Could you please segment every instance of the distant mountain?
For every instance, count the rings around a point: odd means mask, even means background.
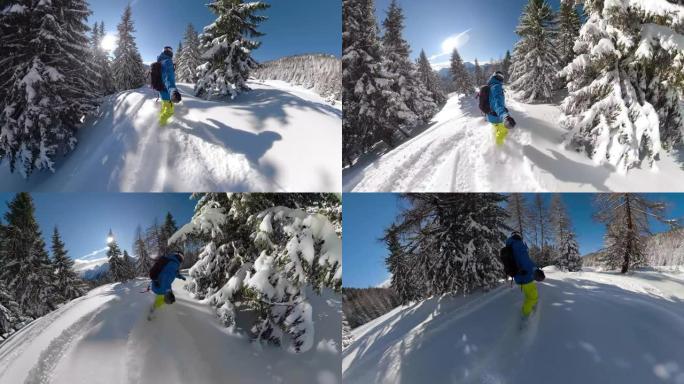
[[[251,73],[253,77],[262,80],[279,80],[310,89],[322,96],[334,100],[341,100],[341,89],[342,67],[341,60],[332,55],[324,54],[307,54],[284,57],[275,60],[262,63],[259,68],[255,70]]]
[[[486,63],[481,65],[486,76],[489,77],[495,70],[495,64]],[[437,71],[439,76],[444,79],[451,79],[450,69],[448,66],[447,68],[443,68]],[[470,62],[465,62],[464,64],[467,70],[473,75],[475,71],[475,64]]]
[[[87,280],[96,280],[109,270],[108,257],[101,257],[103,258],[91,259],[74,259],[74,270],[80,275],[82,279]]]

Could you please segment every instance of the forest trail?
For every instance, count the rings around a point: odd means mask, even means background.
[[[56,172],[36,172],[26,181],[18,174],[11,174],[7,163],[0,166],[0,176],[3,180],[1,190],[148,192],[175,191],[179,192],[208,191],[284,191],[319,192],[340,190],[341,148],[341,107],[331,105],[315,93],[280,81],[250,81],[253,91],[244,93],[231,101],[209,101],[192,97],[192,84],[179,84],[183,97],[168,125],[162,128],[157,121],[161,105],[156,93],[148,87],[118,93],[104,98],[98,117],[87,121],[78,134],[79,143],[74,151],[56,162]]]
[[[684,341],[684,279],[657,272],[639,272],[629,275],[593,272],[565,273],[548,268],[546,281],[539,284],[539,307],[527,327],[520,331],[520,310],[522,295],[519,289],[504,285],[490,292],[463,296],[433,298],[411,305],[400,307],[352,331],[355,341],[343,351],[343,379],[345,383],[412,383],[422,381],[426,372],[430,372],[432,381],[442,383],[524,384],[597,382],[642,383],[684,383],[684,357],[681,352]]]
[[[425,130],[392,150],[379,156],[372,154],[361,158],[357,164],[343,171],[343,190],[349,192],[472,192],[476,191],[499,192],[532,192],[557,191],[598,192],[621,191],[670,191],[674,188],[684,188],[682,164],[675,154],[664,154],[656,169],[633,169],[627,175],[619,173],[613,166],[597,164],[583,154],[567,150],[563,144],[564,130],[556,124],[560,114],[558,106],[547,104],[527,104],[515,101],[511,96],[507,96],[508,107],[519,126],[510,132],[504,147],[496,147],[492,128],[479,111],[477,100],[457,95],[451,97]]]
[[[261,383],[310,382],[313,376],[319,384],[339,383],[340,339],[340,321],[329,321],[339,315],[341,304],[336,295],[324,291],[320,297],[312,294],[309,298],[319,318],[324,318],[316,328],[317,346],[302,354],[289,353],[285,349],[253,343],[241,333],[231,332],[220,324],[209,306],[194,299],[183,289],[184,281],[176,280],[173,287],[177,300],[173,305],[162,307],[152,321],[145,319],[154,297],[152,293],[142,293],[149,282],[145,279],[138,279],[125,283],[116,283],[98,287],[85,296],[72,301],[18,331],[0,346],[0,383],[51,383],[55,384],[142,383],[162,384],[183,383]]]

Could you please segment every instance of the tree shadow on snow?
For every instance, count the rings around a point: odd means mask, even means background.
[[[530,159],[536,167],[551,174],[555,178],[561,181],[583,185],[590,185],[598,191],[603,192],[610,192],[610,190],[606,185],[606,181],[614,172],[603,166],[591,166],[574,161],[557,151],[550,150],[554,157],[549,156],[532,146],[528,145],[523,147],[523,154]]]

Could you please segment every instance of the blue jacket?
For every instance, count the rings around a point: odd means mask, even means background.
[[[170,96],[174,89],[176,90],[174,65],[172,60],[172,56],[169,55],[164,52],[162,52],[158,57],[157,61],[161,63],[162,75],[162,80],[166,88],[167,89],[159,93],[162,100],[169,101],[171,100]]]
[[[518,266],[520,273],[513,278],[518,285],[530,283],[534,280],[534,271],[538,268],[529,256],[528,247],[520,237],[516,236],[511,236],[506,240],[506,245],[511,247],[513,251],[513,256]]]
[[[171,253],[171,255],[161,256],[168,259],[168,261],[161,270],[157,280],[152,282],[152,290],[155,294],[162,295],[171,290],[171,286],[176,277],[185,281],[185,277],[182,276],[179,271],[181,263],[177,255]]]
[[[504,92],[503,88],[503,84],[500,80],[493,76],[489,80],[488,84],[490,88],[489,99],[490,106],[493,112],[496,112],[497,116],[490,114],[487,115],[488,121],[493,124],[499,124],[503,122],[506,116],[508,116],[508,111],[506,108]]]

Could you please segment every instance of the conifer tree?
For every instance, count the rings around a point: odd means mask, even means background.
[[[199,37],[192,24],[188,24],[183,41],[183,51],[178,55],[177,76],[179,81],[192,83],[196,83],[198,78],[197,73],[197,68],[201,63],[201,57]]]
[[[351,329],[343,311],[342,318],[343,316],[342,323],[342,345],[343,349],[349,346],[353,341],[353,337],[351,334]]]
[[[35,170],[49,169],[54,171],[54,157],[72,151],[76,144],[75,134],[85,116],[94,110],[95,104],[94,86],[93,82],[95,78],[90,61],[87,32],[89,28],[85,23],[90,11],[85,0],[39,1],[22,0],[9,3],[0,10],[0,23],[3,32],[0,36],[0,45],[8,54],[0,60],[0,94],[4,96],[0,103],[0,161],[7,160],[13,173],[16,169],[26,178]]]
[[[476,57],[475,62],[475,70],[474,77],[476,85],[480,86],[485,84],[488,81],[485,77],[483,69],[480,65],[478,60]]]
[[[108,236],[109,241],[107,253],[109,269],[108,274],[109,280],[113,282],[123,282],[127,280],[127,269],[122,258],[122,252],[117,243],[110,228]]]
[[[581,22],[580,15],[575,5],[575,0],[562,0],[558,17],[558,33],[556,46],[558,47],[559,68],[564,68],[575,59],[574,46],[579,37],[579,33],[581,26]]]
[[[507,51],[501,65],[501,71],[505,74],[505,78],[508,80],[511,76],[511,73],[512,59],[510,51]]]
[[[443,91],[437,74],[433,69],[423,49],[421,52],[418,61],[419,78],[426,88],[434,101],[439,106],[446,104],[446,96]]]
[[[74,261],[68,257],[65,245],[60,236],[57,228],[55,226],[52,237],[52,252],[55,281],[55,287],[56,295],[63,301],[70,301],[85,294],[84,284],[73,269]]]
[[[404,253],[398,237],[399,235],[395,226],[392,226],[385,231],[384,240],[387,246],[389,254],[385,260],[385,264],[392,275],[391,285],[392,289],[396,292],[399,297],[401,303],[405,304],[416,298],[416,287],[412,284],[414,277],[412,273],[413,268],[410,264],[411,258]]]
[[[123,257],[122,257],[125,280],[128,280],[136,277],[135,270],[135,264],[133,260],[128,253],[126,249],[123,252]]]
[[[622,2],[595,0],[583,0],[583,6],[588,18],[575,45],[576,59],[563,70],[562,74],[568,81],[569,94],[562,105],[561,125],[569,130],[568,143],[599,162],[608,162],[622,171],[643,165],[650,166],[657,160],[662,149],[670,149],[676,143],[680,142],[684,128],[684,115],[678,94],[684,87],[684,45],[671,43],[681,40],[684,8],[669,0],[650,0],[646,2]]]
[[[159,254],[163,256],[163,255],[167,255],[170,251],[174,250],[174,247],[168,243],[171,237],[178,229],[174,219],[171,213],[167,212],[164,223],[160,229],[160,236],[159,245],[160,249]]]
[[[129,3],[125,9],[120,23],[117,27],[118,34],[117,47],[114,52],[114,59],[112,65],[116,89],[120,91],[141,88],[146,82],[145,71],[141,56],[138,50],[133,34],[135,30],[132,17],[132,9]]]
[[[551,200],[550,211],[550,221],[553,228],[555,243],[555,253],[554,262],[561,270],[565,270],[573,272],[581,270],[582,264],[579,248],[569,215],[565,206],[559,194],[554,194]]]
[[[109,53],[104,50],[101,45],[105,35],[104,22],[97,23],[96,21],[92,30],[91,47],[93,54],[93,61],[94,71],[96,75],[95,87],[98,94],[103,95],[109,95],[116,92],[109,56]]]
[[[136,230],[136,235],[133,248],[133,251],[136,258],[135,271],[135,276],[148,276],[152,263],[142,232],[141,226],[138,226]]]
[[[525,7],[516,32],[521,38],[515,46],[511,71],[512,82],[511,86],[525,101],[547,101],[551,99],[556,88],[558,72],[560,68],[558,61],[558,52],[555,46],[557,34],[556,18],[551,7],[546,0],[530,0]]]
[[[259,24],[265,21],[268,17],[257,14],[271,7],[266,3],[261,1],[247,2],[240,0],[215,0],[207,5],[217,16],[216,21],[205,28],[203,33],[200,37],[203,63],[200,67],[198,75],[199,79],[195,86],[195,95],[206,98],[229,96],[234,99],[239,93],[250,90],[247,84],[250,70],[256,68],[257,63],[251,56],[251,52],[260,47],[260,42],[252,39],[263,35],[257,28]]]
[[[471,77],[466,68],[457,49],[454,49],[452,53],[451,60],[450,71],[454,85],[455,92],[462,94],[468,95],[472,94],[474,90],[474,86]]]

